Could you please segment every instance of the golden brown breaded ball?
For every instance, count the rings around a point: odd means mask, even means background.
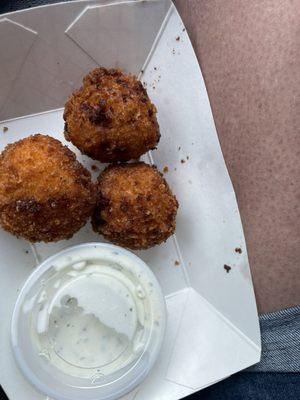
[[[137,159],[146,152],[156,147],[160,137],[159,128],[156,117],[156,108],[151,102],[141,82],[132,75],[126,75],[117,69],[97,68],[83,79],[83,86],[72,94],[65,106],[64,116],[65,122],[65,137],[81,150],[80,151],[94,159],[106,162],[127,161],[131,159]]]
[[[0,223],[4,229],[17,236],[22,237],[32,242],[44,241],[50,242],[69,238],[84,225],[90,215],[95,204],[95,193],[90,174],[76,159],[74,154],[57,140],[48,136],[37,134],[14,143],[7,146],[0,156]]]
[[[166,241],[168,237],[174,233],[176,215],[178,207],[178,203],[165,180],[156,168],[141,162],[129,164],[118,164],[109,166],[100,174],[97,184],[98,194],[97,205],[92,218],[92,224],[95,231],[102,234],[105,238],[114,243],[132,249],[145,249]]]

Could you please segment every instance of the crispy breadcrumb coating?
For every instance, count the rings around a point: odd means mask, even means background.
[[[81,152],[95,159],[105,162],[127,161],[131,159],[137,159],[146,152],[156,147],[160,137],[159,128],[156,117],[156,108],[151,102],[141,82],[132,75],[125,75],[121,70],[113,69],[97,68],[86,76],[83,80],[83,86],[72,94],[65,106],[64,116],[65,122],[65,137],[79,148]]]
[[[85,224],[92,211],[95,201],[95,193],[90,174],[76,159],[74,154],[57,140],[48,136],[37,134],[14,143],[7,146],[0,156],[0,223],[4,229],[17,236],[22,237],[32,242],[44,241],[50,242],[69,238]]]
[[[174,233],[175,229],[175,220],[178,207],[178,203],[165,180],[156,168],[141,162],[129,164],[118,164],[109,166],[100,174],[97,184],[97,205],[92,218],[92,222],[94,230],[102,235],[111,242],[132,249],[145,249],[166,241],[168,237]]]

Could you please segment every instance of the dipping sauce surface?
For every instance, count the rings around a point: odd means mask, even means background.
[[[149,342],[159,341],[164,332],[165,318],[160,289],[155,278],[149,269],[129,258],[121,252],[115,251],[111,245],[109,250],[105,249],[98,256],[92,256],[85,247],[71,254],[67,253],[56,259],[29,291],[21,308],[21,314],[28,317],[29,334],[34,349],[43,362],[70,376],[86,379],[93,384],[100,383],[103,378],[133,366],[143,357],[149,358]]]

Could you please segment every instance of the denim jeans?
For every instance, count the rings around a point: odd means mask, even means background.
[[[187,400],[300,400],[300,373],[263,372],[241,372],[219,383],[201,391],[187,398]]]

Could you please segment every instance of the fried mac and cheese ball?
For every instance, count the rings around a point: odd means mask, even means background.
[[[92,218],[92,222],[94,230],[102,235],[111,242],[132,249],[146,249],[166,241],[168,237],[174,233],[175,229],[175,220],[178,207],[178,203],[165,180],[156,168],[141,162],[129,164],[118,164],[109,166],[100,174],[97,184],[97,205]]]
[[[84,225],[91,214],[95,201],[95,194],[90,174],[76,159],[74,154],[57,140],[48,136],[36,134],[7,146],[0,156],[0,223],[4,229],[16,236],[24,238],[32,242],[50,242],[69,238]]]
[[[64,116],[65,122],[65,137],[84,153],[94,159],[105,162],[127,161],[131,159],[137,159],[146,152],[156,147],[160,137],[159,128],[156,117],[156,108],[151,102],[141,82],[137,80],[135,76],[123,74],[121,70],[113,69],[97,68],[83,79],[83,86],[72,94],[65,106]]]

